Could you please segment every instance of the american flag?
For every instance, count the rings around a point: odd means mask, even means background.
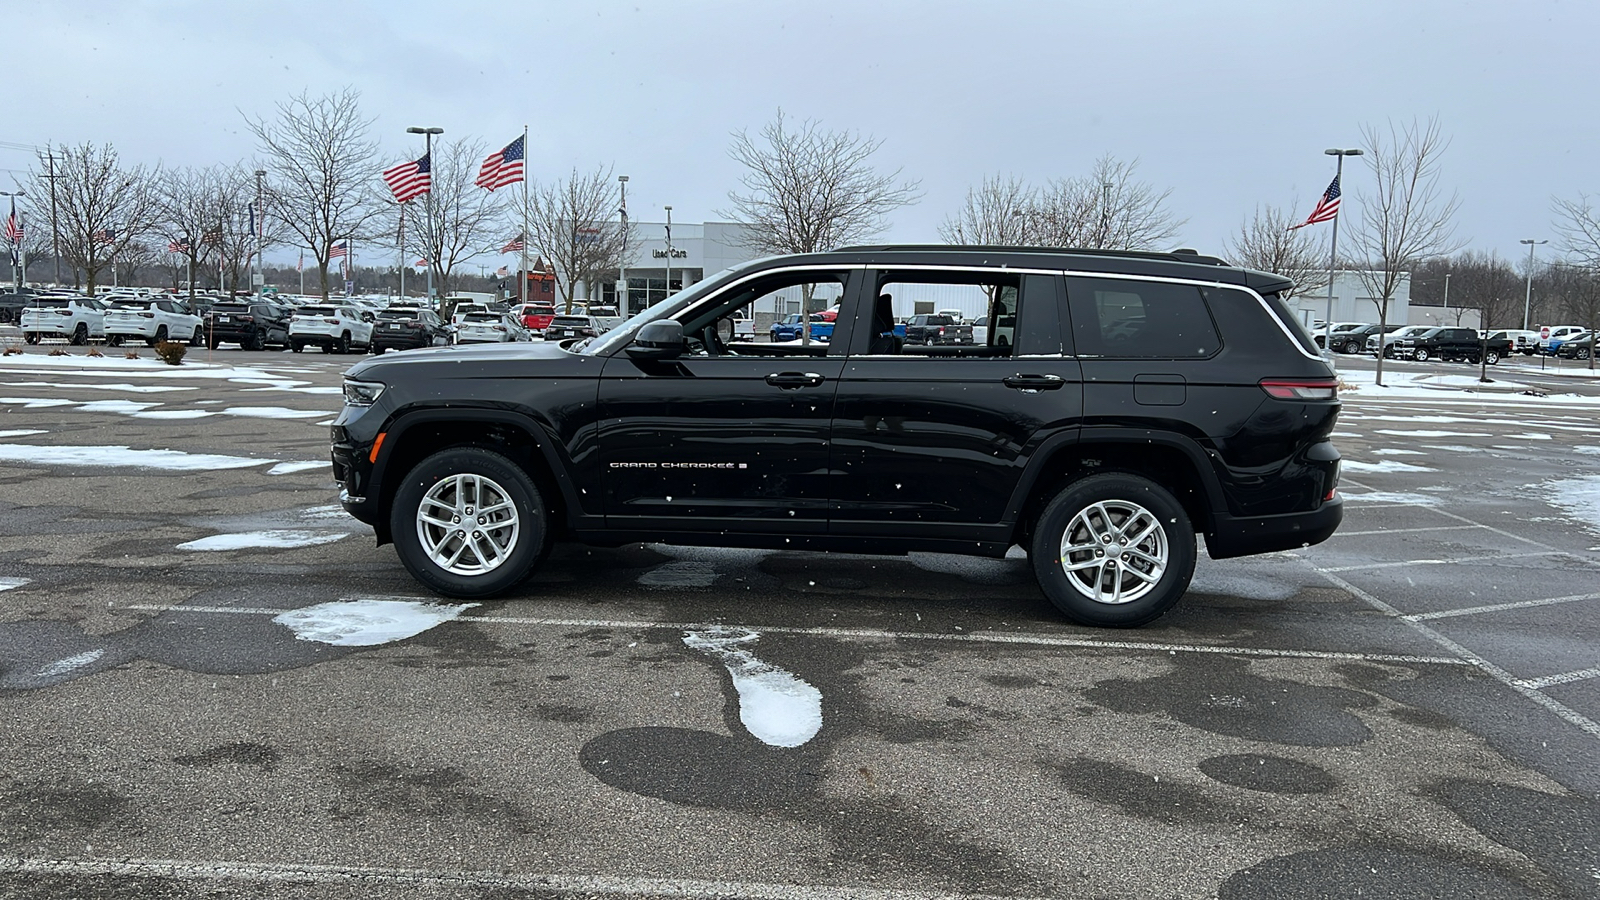
[[[414,265],[415,268],[427,268],[429,264],[427,259],[418,259]]]
[[[1339,183],[1339,177],[1336,175],[1312,213],[1305,222],[1291,227],[1291,230],[1309,225],[1333,220],[1337,217],[1339,210],[1341,193]]]
[[[297,264],[297,272],[304,271],[304,251],[302,250],[299,255],[299,260]]]
[[[172,254],[189,254],[191,247],[188,237],[183,237],[169,241],[168,252]]]
[[[14,198],[10,212],[5,224],[5,233],[8,240],[15,245],[20,245],[24,239],[24,230],[23,225],[16,212]]]
[[[431,163],[430,154],[426,154],[420,159],[400,164],[385,170],[382,174],[382,178],[394,194],[397,202],[404,203],[431,190]]]
[[[524,180],[525,136],[520,136],[504,148],[491,154],[481,166],[475,184],[490,191]]]
[[[516,252],[522,252],[525,248],[525,243],[524,236],[519,235],[504,245],[499,251],[503,253]]]
[[[96,231],[93,235],[93,239],[97,242],[103,244],[112,244],[116,239],[116,231],[113,229],[103,229]]]
[[[347,256],[348,251],[348,241],[342,241],[331,246],[329,250],[329,260]]]
[[[223,229],[219,226],[218,228],[205,232],[202,237],[201,243],[214,244],[221,242],[223,234]]]
[[[502,278],[509,276],[510,272],[509,267],[502,266],[497,270],[496,275]]]

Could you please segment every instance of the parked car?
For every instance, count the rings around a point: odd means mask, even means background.
[[[536,335],[542,335],[556,314],[555,306],[548,304],[526,304],[521,307],[520,312],[524,326],[532,333]]]
[[[1401,327],[1382,335],[1375,333],[1369,335],[1366,340],[1366,346],[1367,352],[1377,355],[1380,351],[1380,340],[1383,356],[1393,358],[1393,344],[1399,340],[1414,338],[1435,326],[1419,325]]]
[[[1595,351],[1595,333],[1586,331],[1566,336],[1560,342],[1555,351],[1555,355],[1561,358],[1588,360]],[[1552,344],[1556,343],[1553,339]]]
[[[149,347],[167,341],[187,343],[193,346],[202,346],[205,342],[205,333],[201,318],[169,299],[122,299],[112,302],[104,314],[104,329],[108,346],[119,346],[128,340],[143,340]]]
[[[390,306],[376,313],[374,319],[373,352],[381,354],[391,349],[400,350],[449,345],[452,340],[452,331],[433,310],[424,307],[410,306]]]
[[[531,340],[531,335],[523,325],[518,317],[510,313],[499,313],[474,311],[467,313],[457,328],[454,341],[459,344],[492,342],[499,343]]]
[[[1281,297],[1292,281],[1192,254],[878,246],[758,260],[709,276],[597,340],[469,348],[400,361],[367,359],[345,373],[345,405],[331,428],[331,450],[343,508],[374,529],[418,582],[446,596],[481,598],[509,592],[540,564],[553,540],[615,545],[637,541],[868,553],[938,551],[998,557],[1020,544],[1045,595],[1070,619],[1098,626],[1131,626],[1151,621],[1179,601],[1192,577],[1200,532],[1215,559],[1295,549],[1327,540],[1342,519],[1338,452],[1329,439],[1339,410],[1336,375]],[[958,358],[876,349],[894,317],[889,297],[909,285],[1007,298],[1018,320],[1009,347],[986,343],[989,355]],[[827,346],[724,344],[736,307],[761,308],[785,291],[837,289],[845,301]]]
[[[1581,326],[1573,325],[1558,325],[1554,326],[1540,326],[1539,352],[1546,355],[1553,355],[1562,340],[1566,337],[1587,330]],[[1555,341],[1555,347],[1550,346]]]
[[[905,324],[904,343],[912,345],[972,345],[974,341],[973,326],[966,324],[958,324],[951,316],[936,314],[910,316]]]
[[[1397,340],[1391,347],[1393,355],[1422,362],[1431,359],[1439,359],[1446,362],[1461,360],[1477,363],[1481,360],[1490,365],[1496,364],[1509,351],[1510,341],[1500,340],[1490,343],[1473,328],[1447,327],[1430,328],[1418,335]]]
[[[546,329],[544,337],[549,341],[557,341],[581,337],[595,337],[604,331],[593,317],[585,315],[574,315],[572,316],[555,316]]]
[[[259,351],[271,346],[286,350],[290,342],[289,330],[291,313],[283,308],[265,301],[251,302],[220,302],[213,305],[206,316],[207,332],[206,343],[210,349],[215,349],[223,343],[238,343],[241,349]]]
[[[105,338],[105,309],[99,301],[86,297],[72,297],[34,296],[21,310],[19,325],[26,343],[37,344],[44,338],[64,338],[74,346]]]
[[[1532,355],[1538,352],[1538,332],[1530,330],[1505,329],[1488,332],[1488,338],[1493,341],[1506,341],[1510,343],[1513,352]]]
[[[11,324],[19,321],[22,308],[34,297],[42,294],[29,286],[24,285],[20,292],[7,291],[0,294],[0,324]]]
[[[1398,325],[1367,325],[1335,337],[1332,347],[1334,352],[1349,354],[1355,354],[1360,352],[1368,346],[1368,338],[1381,333],[1387,334],[1403,327]]]
[[[324,353],[347,353],[356,348],[368,351],[373,350],[373,341],[375,314],[358,310],[350,305],[302,306],[290,319],[290,345],[293,352],[299,353],[307,346],[319,346]]]
[[[1331,343],[1337,352],[1357,352],[1353,351],[1343,351],[1339,349],[1350,339],[1355,335],[1371,327],[1370,323],[1350,322],[1333,323],[1331,329],[1325,330],[1320,326],[1313,331],[1313,337],[1318,347],[1323,347]]]

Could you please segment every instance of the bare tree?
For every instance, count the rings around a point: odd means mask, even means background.
[[[1296,285],[1283,298],[1287,300],[1295,296],[1317,292],[1326,294],[1329,257],[1323,245],[1306,229],[1293,227],[1300,224],[1292,211],[1298,204],[1292,202],[1288,207],[1257,206],[1251,218],[1242,222],[1238,233],[1224,245],[1233,262],[1245,267],[1278,274],[1292,279]]]
[[[431,191],[408,204],[404,253],[417,252],[433,267],[436,287],[441,296],[447,296],[453,270],[458,266],[499,249],[496,239],[504,232],[505,197],[476,187],[475,180],[479,165],[485,154],[485,146],[481,140],[434,143]],[[399,222],[392,201],[385,219]]]
[[[274,121],[246,118],[257,139],[268,173],[268,206],[280,216],[283,224],[315,256],[321,294],[325,300],[329,295],[328,263],[332,246],[343,240],[362,237],[370,219],[383,207],[375,201],[377,146],[368,136],[373,120],[361,117],[358,92],[349,87],[338,93],[313,98],[306,91],[278,105],[278,115]]]
[[[1018,178],[996,175],[985,178],[981,184],[969,189],[962,209],[939,226],[940,237],[948,243],[961,245],[1024,246],[1035,245],[1031,232],[1037,205],[1037,192]]]
[[[131,286],[137,283],[138,278],[141,273],[160,264],[164,255],[148,240],[136,240],[131,242],[118,253],[112,263],[116,281],[123,286]]]
[[[194,273],[196,282],[206,281],[221,268],[226,273],[228,283],[238,285],[241,265],[255,247],[254,237],[249,233],[247,207],[255,199],[255,183],[252,175],[240,164],[167,170],[159,181],[157,195],[163,232],[167,244],[187,245],[180,253]],[[274,233],[268,225],[267,235]],[[188,292],[193,296],[193,285]]]
[[[1447,146],[1437,119],[1430,119],[1425,125],[1415,122],[1400,127],[1391,122],[1385,132],[1372,125],[1362,126],[1368,168],[1372,177],[1369,186],[1357,193],[1363,208],[1351,236],[1361,263],[1358,275],[1369,292],[1378,299],[1379,322],[1387,321],[1388,306],[1402,280],[1424,260],[1453,252],[1462,245],[1455,239],[1452,221],[1461,201],[1454,192],[1446,197],[1439,185],[1440,159]],[[1379,354],[1375,382],[1382,385],[1383,359]]]
[[[88,143],[75,147],[64,146],[38,154],[42,169],[47,155],[53,153],[58,243],[63,260],[84,271],[88,293],[92,296],[108,264],[153,228],[157,214],[152,187],[154,172],[142,166],[123,167],[114,148],[108,144],[97,147]],[[39,196],[51,196],[50,179],[37,169],[31,175]]]
[[[603,166],[584,174],[575,169],[567,179],[551,183],[529,183],[525,216],[529,226],[526,238],[527,250],[543,257],[553,268],[565,311],[571,313],[575,287],[579,280],[594,286],[598,275],[620,266],[626,249],[626,238],[619,222],[610,218],[620,207],[619,191],[610,166]]]
[[[1166,206],[1171,190],[1158,191],[1151,183],[1135,180],[1138,161],[1124,162],[1108,155],[1097,160],[1089,176],[1056,179],[1039,192],[1031,224],[1032,242],[1051,246],[1119,250],[1154,250],[1172,241],[1185,221],[1174,218]]]
[[[919,181],[900,181],[901,170],[880,175],[869,162],[883,142],[855,134],[824,130],[816,120],[806,120],[790,131],[781,109],[774,120],[762,128],[759,144],[746,130],[734,133],[729,155],[747,169],[741,179],[742,191],[730,191],[731,208],[717,213],[745,225],[747,247],[764,253],[806,253],[823,251],[869,238],[887,229],[887,214],[919,199]]]
[[[1596,343],[1594,336],[1596,329],[1600,327],[1600,270],[1586,262],[1575,263],[1556,262],[1546,266],[1538,280],[1545,282],[1547,294],[1557,301],[1554,310],[1564,322],[1584,326],[1590,334],[1586,346],[1578,349],[1581,358],[1587,358],[1590,370],[1595,369]]]

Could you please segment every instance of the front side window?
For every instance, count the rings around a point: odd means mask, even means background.
[[[1200,289],[1192,285],[1143,280],[1071,277],[1066,280],[1077,351],[1081,357],[1177,359],[1209,357],[1220,349],[1220,339]]]

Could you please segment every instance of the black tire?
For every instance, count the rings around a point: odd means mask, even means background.
[[[167,340],[168,336],[166,325],[159,326],[153,337],[146,340],[147,347],[154,347],[158,344]]]
[[[301,353],[304,348],[304,343],[296,341],[291,341],[289,346],[291,351],[294,353]]]
[[[265,349],[265,333],[261,331],[252,331],[246,340],[241,342],[241,350],[258,351]]]
[[[330,343],[327,343],[320,345],[321,352],[325,354],[332,354],[334,351],[334,346]]]
[[[194,331],[189,342],[190,346],[197,347],[204,346],[205,342],[204,332],[202,327],[197,326]]]
[[[1430,354],[1428,350],[1424,348],[1418,348],[1413,351],[1413,360],[1419,362],[1427,362],[1430,358]]]
[[[30,345],[36,345],[40,343],[40,335],[37,333],[33,333],[24,333],[23,337],[25,342]]]
[[[1191,581],[1196,558],[1196,536],[1186,511],[1167,489],[1137,474],[1113,472],[1085,477],[1065,486],[1043,511],[1033,531],[1028,553],[1041,588],[1058,610],[1079,624],[1102,627],[1135,627],[1152,621],[1172,607],[1183,595]],[[1144,592],[1131,601],[1113,603],[1090,598],[1083,578],[1094,578],[1096,591],[1106,582],[1103,566],[1091,576],[1085,568],[1080,576],[1068,572],[1063,561],[1063,541],[1069,537],[1069,528],[1080,532],[1078,517],[1097,505],[1119,503],[1142,508],[1153,521],[1156,530],[1134,548],[1147,551],[1157,541],[1165,545],[1166,563],[1153,585],[1147,588],[1136,583],[1127,589]],[[1119,572],[1135,568],[1120,561],[1123,550],[1119,545],[1113,554],[1119,567],[1110,574],[1121,583],[1128,580]],[[1130,520],[1126,519],[1107,523],[1112,531]],[[1099,551],[1089,560],[1106,558],[1106,551]],[[1142,567],[1143,561],[1129,557]]]
[[[212,337],[206,343],[207,348],[214,351],[219,347],[220,341],[214,337]]]
[[[349,332],[343,332],[339,338],[336,350],[334,351],[342,355],[347,354],[351,352],[351,340]]]
[[[125,340],[124,336],[120,335],[108,335],[106,339],[107,346],[112,347],[118,347],[122,346]]]
[[[69,339],[69,344],[76,346],[81,346],[87,344],[89,339],[88,328],[86,324],[80,322],[72,334]]]
[[[434,453],[408,472],[397,489],[390,515],[391,534],[400,560],[421,584],[445,596],[461,598],[484,598],[502,593],[518,585],[543,558],[548,549],[550,533],[547,506],[534,482],[520,467],[502,455],[482,448],[458,447]],[[418,516],[424,497],[444,479],[457,475],[478,475],[497,484],[512,503],[518,519],[517,534],[503,561],[488,571],[471,575],[451,572],[428,556],[419,533]]]

